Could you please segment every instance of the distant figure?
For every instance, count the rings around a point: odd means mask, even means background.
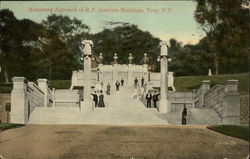
[[[158,95],[156,91],[155,90],[153,97],[152,97],[154,105],[154,108],[157,108],[157,101],[159,100],[158,97],[159,93]]]
[[[105,107],[104,100],[104,96],[102,90],[100,92],[99,98],[98,107]]]
[[[140,87],[139,90],[139,98],[142,98],[144,95],[144,87]]]
[[[142,77],[141,82],[141,87],[145,86],[144,85],[144,77]]]
[[[148,91],[148,93],[146,95],[147,104],[147,108],[151,108],[151,105],[152,95],[150,91]]]
[[[107,92],[106,90],[107,95],[110,95],[111,87],[110,83],[108,83],[107,88]]]
[[[116,88],[116,91],[119,91],[120,82],[117,80],[115,84]]]
[[[124,83],[124,79],[122,77],[121,81],[121,85],[122,87]]]
[[[138,81],[137,76],[134,80],[134,86],[137,86],[138,85]]]
[[[95,102],[95,107],[97,107],[98,100],[98,96],[96,95],[96,91],[90,95],[94,96],[93,97],[93,101]]]
[[[184,103],[184,108],[182,112],[182,125],[186,125],[187,109],[185,104]]]
[[[136,87],[134,88],[133,99],[136,99],[138,96],[138,88]]]

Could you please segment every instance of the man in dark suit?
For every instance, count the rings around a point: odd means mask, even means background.
[[[155,90],[153,97],[152,97],[154,105],[154,108],[157,108],[157,102],[159,99],[158,100],[159,93],[158,95],[156,91]]]
[[[144,85],[144,77],[142,77],[141,82],[141,87],[145,86]]]
[[[151,108],[151,105],[152,95],[150,91],[146,94],[147,106],[147,108]]]
[[[124,79],[122,77],[121,81],[121,85],[122,87],[124,83]]]
[[[95,102],[95,107],[97,107],[98,100],[98,96],[96,95],[96,91],[90,95],[94,96],[93,97],[93,101]]]
[[[185,103],[184,106],[182,113],[182,125],[186,125],[187,109]]]
[[[115,84],[116,88],[116,91],[119,91],[120,82],[117,80]]]

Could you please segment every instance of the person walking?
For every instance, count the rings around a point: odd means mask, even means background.
[[[152,95],[150,91],[148,91],[148,93],[146,95],[147,104],[147,108],[151,108],[151,105]]]
[[[117,80],[115,84],[116,88],[116,91],[119,91],[120,82]]]
[[[106,90],[107,95],[110,95],[111,87],[110,83],[108,83],[107,88],[107,92]]]
[[[137,86],[138,85],[138,81],[137,76],[134,80],[134,86]]]
[[[157,101],[159,100],[158,97],[159,93],[158,95],[156,91],[155,91],[153,96],[152,99],[154,104],[154,108],[157,108]]]
[[[104,100],[104,96],[102,90],[100,92],[99,98],[98,107],[105,107]]]
[[[144,85],[144,77],[142,77],[141,82],[141,87],[145,86]]]
[[[98,97],[95,90],[94,93],[90,94],[93,96],[93,100],[95,104],[95,107],[97,107],[98,99]]]
[[[121,86],[125,85],[124,84],[124,79],[122,77],[121,82]]]
[[[182,125],[186,125],[187,109],[185,103],[184,106],[182,113]]]

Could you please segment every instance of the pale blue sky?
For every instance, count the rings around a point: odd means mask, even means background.
[[[194,1],[134,1],[136,2],[128,1],[60,1],[31,1],[27,2],[19,1],[1,1],[1,8],[8,8],[13,11],[18,19],[26,18],[31,19],[37,22],[40,22],[48,16],[50,12],[33,11],[29,11],[29,8],[48,8],[53,9],[60,8],[75,9],[78,11],[70,12],[57,12],[53,11],[53,13],[60,14],[68,15],[71,17],[75,17],[80,20],[84,23],[90,26],[92,33],[100,32],[106,24],[105,21],[125,22],[138,25],[139,28],[145,31],[149,31],[153,35],[163,40],[168,40],[171,38],[175,38],[180,41],[184,43],[196,43],[203,35],[203,33],[195,21],[193,16],[196,5]],[[144,11],[144,13],[128,13],[120,12],[120,8],[140,9]],[[100,13],[98,8],[110,8],[119,10],[119,12]],[[88,13],[86,12],[80,12],[78,8],[95,8],[95,12]],[[158,9],[160,13],[147,12],[147,8]],[[162,12],[162,8],[171,8],[169,12]]]

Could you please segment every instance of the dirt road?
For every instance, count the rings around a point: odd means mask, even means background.
[[[248,142],[238,139],[226,136],[209,130],[204,126],[157,126],[153,127],[141,126],[109,126],[87,125],[49,125],[31,125],[23,127],[0,132],[0,154],[6,158],[11,159],[132,159],[193,159],[240,159],[248,155]]]

